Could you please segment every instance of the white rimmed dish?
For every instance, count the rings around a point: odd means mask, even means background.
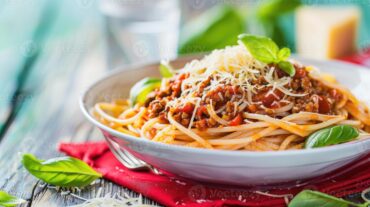
[[[178,146],[159,143],[142,138],[135,137],[118,132],[102,124],[89,114],[89,110],[98,102],[109,101],[120,98],[127,98],[131,86],[144,77],[158,76],[158,63],[149,65],[118,69],[110,73],[90,86],[82,96],[80,100],[80,105],[85,117],[101,130],[113,151],[124,148],[139,158],[156,167],[175,174],[192,179],[209,182],[239,185],[260,185],[289,182],[302,180],[325,174],[335,170],[365,155],[370,152],[370,139],[364,139],[338,145],[315,149],[272,152],[258,152],[211,150]],[[369,103],[370,97],[367,92],[370,88],[370,70],[356,65],[335,61],[322,61],[297,58],[295,59],[306,65],[313,65],[325,72],[333,74],[342,84],[346,86],[358,97]],[[182,67],[187,62],[195,57],[182,57],[171,62],[176,68]]]

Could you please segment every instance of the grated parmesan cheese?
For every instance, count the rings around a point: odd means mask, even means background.
[[[124,207],[128,206],[133,207],[147,207],[158,206],[156,205],[143,204],[141,195],[135,198],[128,196],[126,193],[124,197],[123,197],[118,194],[114,194],[113,196],[109,193],[102,197],[98,197],[91,199],[87,200],[81,204],[70,206],[71,207]]]
[[[230,101],[233,102],[236,98],[238,101],[234,106],[234,114],[241,111],[249,104],[259,104],[253,102],[252,98],[257,92],[257,90],[263,87],[271,87],[271,91],[268,91],[267,95],[271,94],[278,97],[274,92],[277,89],[285,94],[284,99],[290,96],[301,97],[308,94],[294,94],[288,89],[284,87],[293,80],[289,77],[284,77],[280,78],[274,73],[275,69],[270,67],[266,64],[255,59],[251,55],[243,44],[239,43],[238,45],[226,47],[225,49],[219,49],[214,51],[200,60],[194,60],[185,65],[184,68],[177,70],[177,74],[186,73],[190,76],[182,81],[180,97],[173,99],[167,103],[167,107],[176,108],[182,107],[189,102],[194,104],[195,108],[190,120],[189,129],[192,125],[194,120],[195,112],[199,107],[201,101],[205,100],[207,93],[216,89],[216,88],[228,85],[240,87],[243,92],[242,97],[233,95]],[[268,83],[268,85],[259,86],[252,83],[262,76]],[[199,95],[202,83],[210,79],[210,83],[203,90]],[[218,108],[217,113],[221,112],[225,106]],[[222,94],[216,94],[223,100]]]
[[[78,199],[83,201],[83,203],[74,205],[68,207],[157,207],[158,205],[143,204],[143,199],[141,194],[137,197],[130,196],[126,193],[122,196],[117,193],[114,194],[108,193],[102,196],[103,187],[99,187],[96,194],[96,198],[88,199],[80,196],[81,192],[81,189],[77,187],[73,187],[67,188],[49,185],[45,183],[41,183],[37,186],[40,188],[46,188],[51,190],[55,190],[57,192],[62,196],[71,196]],[[97,181],[95,181],[89,186],[95,185]],[[101,182],[105,182],[102,179]]]

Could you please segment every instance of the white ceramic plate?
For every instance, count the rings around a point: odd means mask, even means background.
[[[138,138],[118,132],[98,122],[88,112],[97,102],[113,100],[119,98],[128,98],[128,92],[132,85],[142,78],[152,76],[158,76],[158,64],[119,69],[111,73],[94,84],[84,93],[80,101],[82,111],[89,121],[102,130],[106,139],[118,148],[125,148],[139,158],[156,167],[181,176],[203,181],[230,184],[243,185],[270,184],[301,180],[325,174],[343,166],[370,152],[370,139],[366,139],[333,146],[315,149],[274,152],[257,152],[210,150],[169,145]],[[306,65],[314,65],[323,71],[335,75],[341,83],[348,87],[362,100],[369,102],[370,98],[368,91],[370,87],[370,70],[356,65],[334,61],[317,61],[295,58]],[[184,57],[171,62],[176,67],[181,67],[193,57]]]

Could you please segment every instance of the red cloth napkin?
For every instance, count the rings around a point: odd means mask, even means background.
[[[73,157],[83,160],[99,172],[103,174],[103,177],[122,186],[126,187],[162,204],[166,206],[204,206],[208,207],[215,206],[239,206],[260,207],[264,206],[273,207],[281,207],[286,206],[284,198],[275,198],[263,195],[257,192],[255,188],[236,187],[207,184],[177,177],[168,174],[164,175],[155,175],[149,172],[141,172],[131,171],[124,167],[114,156],[109,149],[105,142],[93,142],[80,144],[70,143],[60,143],[59,150]],[[370,154],[355,162],[328,175],[316,178],[298,187],[281,187],[259,187],[260,191],[278,195],[287,194],[295,195],[303,189],[307,189],[318,190],[338,197],[342,197],[351,194],[360,192],[370,186]]]

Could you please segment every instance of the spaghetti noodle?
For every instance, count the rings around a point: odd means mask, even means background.
[[[365,104],[359,101],[346,89],[329,76],[320,74],[318,70],[291,61],[296,71],[294,77],[290,77],[273,64],[266,64],[254,59],[244,45],[240,44],[220,50],[216,50],[201,60],[194,60],[175,72],[175,76],[168,78],[163,78],[161,86],[149,94],[145,103],[137,103],[133,105],[129,100],[117,100],[110,103],[97,103],[92,111],[93,115],[102,123],[123,133],[153,141],[185,146],[213,149],[261,151],[273,151],[303,148],[306,138],[315,131],[328,127],[341,124],[350,125],[365,133],[370,131],[370,121],[369,110]]]

